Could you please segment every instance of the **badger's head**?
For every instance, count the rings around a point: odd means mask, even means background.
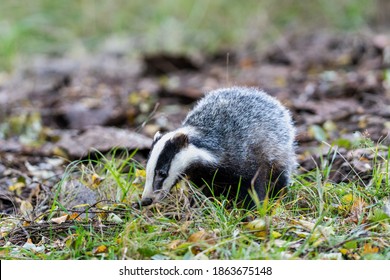
[[[156,133],[153,144],[146,167],[146,181],[141,203],[143,205],[148,205],[161,200],[169,193],[171,189],[183,176],[188,169],[194,164],[207,164],[211,165],[216,163],[216,157],[204,148],[197,147],[191,140],[191,133],[194,133],[194,129],[182,128],[175,131],[164,134]]]

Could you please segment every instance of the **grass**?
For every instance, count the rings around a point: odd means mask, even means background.
[[[260,46],[276,38],[281,34],[292,29],[304,30],[310,28],[330,28],[334,30],[355,30],[364,27],[375,17],[376,1],[362,0],[345,0],[334,2],[317,0],[306,3],[294,0],[272,1],[261,1],[251,0],[241,3],[231,0],[212,0],[187,1],[159,0],[151,6],[140,0],[132,1],[120,0],[113,2],[89,0],[75,1],[60,0],[56,1],[46,0],[34,0],[21,4],[17,1],[3,0],[0,11],[0,69],[12,70],[16,63],[23,63],[25,58],[35,54],[57,55],[66,52],[77,53],[99,49],[108,38],[114,38],[114,43],[123,42],[131,55],[142,50],[148,52],[164,51],[188,53],[209,52],[227,48],[241,48],[249,43],[254,46]],[[134,42],[127,46],[129,38]]]
[[[141,194],[145,175],[141,165],[134,160],[135,155],[114,151],[106,156],[97,153],[97,157],[71,163],[57,186],[56,192],[46,210],[32,209],[32,205],[24,204],[18,217],[2,215],[0,219],[1,240],[0,258],[19,259],[390,259],[390,237],[389,216],[384,210],[390,193],[389,170],[390,152],[379,145],[366,146],[374,156],[370,173],[363,178],[352,168],[350,180],[336,184],[329,178],[334,169],[334,159],[339,153],[332,148],[315,170],[303,172],[295,177],[292,185],[282,199],[264,201],[253,211],[237,208],[232,201],[222,198],[207,198],[184,182],[165,202],[154,207],[137,210],[130,206]],[[323,27],[332,29],[355,30],[366,26],[373,15],[375,7],[370,0],[342,0],[336,3],[318,0],[303,4],[295,0],[272,1],[247,1],[243,4],[232,0],[216,0],[184,1],[162,0],[155,3],[152,8],[143,1],[70,1],[35,0],[21,5],[15,0],[2,0],[0,12],[0,69],[12,70],[15,64],[24,62],[26,57],[37,54],[58,55],[69,52],[99,51],[109,40],[132,41],[129,55],[139,52],[213,52],[228,47],[234,49],[244,47],[251,43],[256,48],[266,41],[273,40],[287,30]],[[26,127],[0,126],[0,134],[8,136],[19,135]],[[36,131],[29,131],[31,141],[41,141]],[[85,192],[89,194],[82,202],[78,196]],[[25,120],[36,122],[34,116]],[[191,204],[188,197],[194,198],[195,202]]]
[[[121,154],[117,151],[112,152],[108,158],[102,155],[97,159],[73,162],[58,185],[58,192],[52,203],[51,210],[33,221],[18,227],[5,239],[15,242],[17,236],[27,232],[31,240],[22,246],[8,244],[2,247],[2,257],[16,259],[390,259],[390,215],[384,211],[390,189],[388,178],[390,154],[389,149],[377,146],[370,148],[374,156],[372,169],[369,180],[358,179],[336,184],[329,179],[334,157],[338,152],[334,148],[317,169],[297,175],[285,196],[279,199],[267,200],[258,204],[257,209],[252,211],[238,208],[234,203],[223,198],[207,198],[195,188],[184,182],[172,192],[170,197],[157,205],[137,210],[129,205],[140,196],[143,187],[144,173],[141,166],[133,160],[134,154]],[[96,203],[69,206],[68,195],[74,182],[80,182],[96,193]],[[54,223],[55,219],[66,215],[67,219],[62,223]]]

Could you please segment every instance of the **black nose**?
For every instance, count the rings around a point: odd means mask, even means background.
[[[147,199],[144,199],[139,202],[134,203],[133,202],[132,207],[136,209],[140,209],[140,207],[145,206],[151,205],[153,201],[153,199],[149,198],[145,198]]]
[[[147,206],[151,204],[152,204],[153,200],[154,199],[148,198],[144,198],[146,199],[141,200],[141,206]]]

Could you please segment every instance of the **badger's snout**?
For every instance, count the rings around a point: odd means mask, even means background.
[[[145,198],[138,202],[132,203],[132,207],[136,209],[140,209],[142,207],[151,205],[153,203],[153,199],[149,198]]]
[[[152,204],[153,203],[153,199],[151,198],[145,198],[141,200],[141,206],[147,206]]]

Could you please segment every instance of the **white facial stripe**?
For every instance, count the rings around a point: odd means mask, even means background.
[[[164,147],[166,142],[173,136],[173,132],[168,133],[161,137],[161,139],[156,142],[150,155],[146,168],[146,180],[144,190],[142,196],[143,200],[145,198],[154,198],[153,189],[154,172],[155,170],[158,159]]]
[[[188,135],[191,131],[192,128],[186,127],[184,128],[180,128],[174,131],[167,133],[160,138],[155,144],[149,158],[146,168],[146,180],[144,190],[142,195],[142,199],[147,198],[155,198],[155,194],[153,191],[153,183],[156,165],[161,153],[165,146],[166,142],[170,140],[176,133],[184,133]]]
[[[189,143],[188,147],[176,154],[172,161],[169,171],[168,176],[165,180],[162,187],[163,192],[169,192],[171,188],[178,178],[185,170],[188,166],[195,162],[202,162],[212,164],[216,164],[217,160],[214,156],[204,149],[199,148]]]

